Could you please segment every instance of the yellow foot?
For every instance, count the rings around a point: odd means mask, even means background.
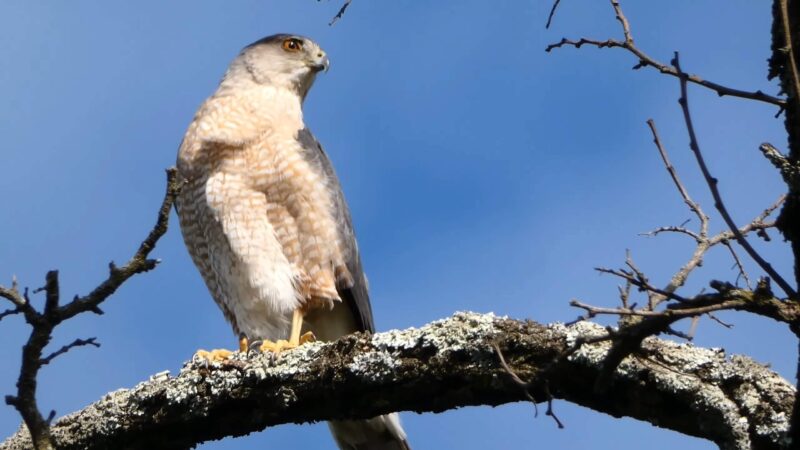
[[[309,342],[314,342],[316,339],[312,332],[308,332],[299,337],[297,344],[286,340],[278,340],[277,342],[269,341],[264,341],[259,348],[263,352],[270,351],[276,355],[285,350],[290,350]]]
[[[233,352],[229,350],[225,349],[216,349],[208,351],[201,349],[196,352],[194,356],[203,359],[207,360],[209,362],[220,362],[229,359]]]

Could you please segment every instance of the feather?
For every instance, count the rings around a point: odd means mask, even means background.
[[[335,218],[339,229],[346,265],[351,276],[349,280],[337,280],[337,290],[341,298],[350,309],[353,315],[358,330],[371,333],[375,331],[373,316],[369,297],[366,277],[363,270],[350,214],[341,187],[330,160],[319,143],[307,127],[298,132],[297,137],[302,146],[304,153],[304,158],[315,166],[323,173],[328,185],[333,204]]]

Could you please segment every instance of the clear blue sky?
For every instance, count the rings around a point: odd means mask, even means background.
[[[332,156],[351,206],[368,274],[378,330],[417,326],[460,310],[486,311],[545,322],[572,320],[578,313],[567,305],[571,297],[607,306],[615,305],[617,280],[598,276],[592,267],[621,265],[626,247],[654,281],[663,284],[688,256],[692,243],[677,237],[646,239],[636,233],[691,218],[661,166],[644,121],[653,116],[688,187],[710,214],[714,208],[691,160],[677,101],[677,83],[650,70],[633,72],[634,59],[619,51],[563,50],[546,55],[544,46],[565,36],[622,37],[607,1],[563,1],[552,31],[543,29],[550,1],[355,1],[341,22],[327,26],[340,1],[239,1],[37,2],[6,0],[0,6],[0,111],[1,159],[0,282],[8,284],[15,273],[23,285],[38,287],[48,269],[60,268],[63,298],[88,291],[104,278],[109,260],[126,261],[152,224],[163,189],[163,169],[173,164],[177,146],[196,108],[213,90],[231,58],[246,44],[274,32],[302,33],[316,39],[331,57],[332,70],[318,79],[306,102],[306,121]],[[61,414],[81,408],[111,390],[132,386],[156,372],[177,369],[198,348],[234,346],[235,340],[189,259],[176,226],[171,229],[153,253],[164,261],[156,271],[133,279],[103,306],[105,316],[84,316],[59,328],[53,346],[81,337],[98,336],[102,349],[80,348],[45,368],[40,379],[40,404]],[[631,420],[618,420],[559,401],[554,406],[567,428],[559,431],[547,417],[534,420],[530,404],[470,408],[439,414],[402,414],[414,449],[591,448],[710,449],[714,445]],[[686,69],[737,87],[777,92],[764,78],[769,48],[769,4],[737,0],[697,2],[624,2],[638,44],[666,62],[677,48]],[[771,107],[691,89],[699,137],[737,220],[748,221],[781,193],[781,182],[756,149],[763,140],[785,148],[785,137]],[[703,319],[696,342],[752,355],[792,380],[796,346],[788,332],[764,320],[728,314],[733,331]],[[204,444],[203,449],[333,448],[326,425],[280,426],[240,439]],[[18,317],[0,322],[0,393],[12,393],[26,328]],[[697,292],[709,278],[735,279],[727,253],[718,250],[692,279],[687,293]],[[777,238],[764,251],[785,274],[791,272],[788,251]],[[8,406],[0,408],[0,436],[8,435],[19,425],[18,415]]]

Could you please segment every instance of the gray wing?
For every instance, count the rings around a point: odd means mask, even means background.
[[[343,250],[347,267],[353,279],[352,285],[342,280],[337,280],[337,291],[342,299],[348,306],[352,313],[359,331],[375,332],[374,323],[365,275],[363,271],[349,209],[346,203],[338,178],[328,157],[319,143],[308,129],[304,128],[298,132],[298,140],[303,146],[305,159],[317,167],[320,172],[324,174],[329,186],[334,206],[334,212],[341,239],[345,248]]]

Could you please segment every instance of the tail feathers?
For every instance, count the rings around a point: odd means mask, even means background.
[[[351,421],[330,421],[329,426],[340,450],[410,450],[406,435],[400,423],[399,416],[395,413],[380,416],[365,420]]]

